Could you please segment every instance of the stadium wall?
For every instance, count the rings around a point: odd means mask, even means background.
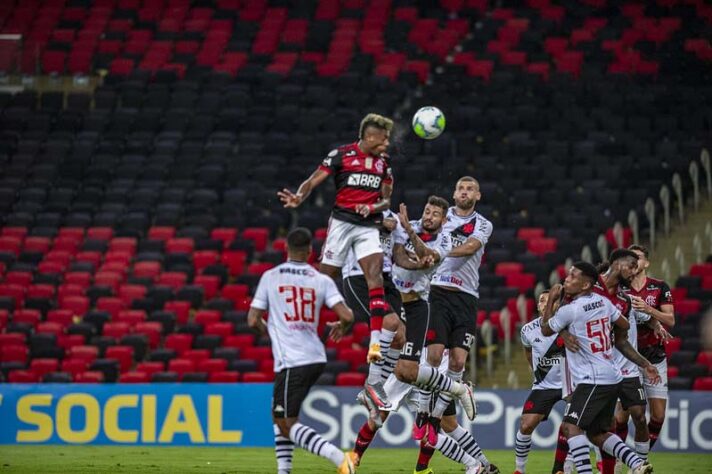
[[[271,384],[128,384],[122,385],[2,384],[0,388],[0,444],[49,444],[242,446],[247,447],[272,446],[273,438],[270,414]],[[670,392],[669,414],[655,450],[700,452],[712,450],[712,401],[709,392]],[[355,400],[358,389],[341,387],[315,387],[303,405],[302,420],[313,427],[327,439],[345,448],[350,448],[367,412]],[[477,392],[479,412],[475,422],[463,421],[463,425],[470,428],[484,449],[505,449],[513,447],[521,407],[527,395],[527,391],[490,390]],[[415,445],[411,438],[412,414],[405,409],[393,414],[374,442],[377,447],[407,447]],[[559,403],[549,420],[538,428],[533,437],[534,448],[551,449],[556,445],[556,427],[562,418],[563,403]]]

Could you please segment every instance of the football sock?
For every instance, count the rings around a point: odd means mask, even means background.
[[[465,390],[465,385],[451,379],[445,375],[441,374],[438,370],[428,366],[420,365],[418,370],[418,374],[415,383],[421,387],[424,387],[433,390],[437,390],[450,393],[456,396],[460,396]]]
[[[370,319],[371,337],[370,344],[379,343],[381,334],[383,319],[386,313],[387,307],[385,299],[385,295],[383,287],[369,289],[369,303]]]
[[[465,429],[461,426],[457,425],[456,429],[446,434],[455,440],[461,448],[471,456],[480,461],[487,468],[490,464],[490,463],[475,439],[470,432]]]
[[[649,452],[650,450],[650,441],[642,442],[637,442],[636,440],[635,445],[635,451],[638,456],[642,459],[646,461],[647,461]]]
[[[531,449],[532,443],[532,439],[531,435],[526,435],[518,430],[516,434],[515,447],[515,455],[516,457],[515,462],[517,471],[524,473],[525,471],[528,455]]]
[[[435,448],[428,445],[424,442],[421,442],[420,447],[416,468],[416,471],[421,471],[427,469],[429,464],[430,460],[434,454]]]
[[[563,433],[563,427],[560,427],[559,430],[556,449],[555,454],[555,458],[554,465],[552,469],[552,474],[555,474],[560,471],[563,471],[564,464],[568,455],[569,449],[568,441],[566,437]]]
[[[437,418],[441,418],[448,405],[449,405],[453,398],[453,396],[449,393],[443,392],[439,392],[437,400],[435,406],[432,412],[432,416]],[[461,378],[464,371],[456,371],[448,370],[447,373],[448,377],[455,381],[459,381]]]
[[[648,424],[649,433],[650,439],[650,448],[652,449],[657,441],[663,425],[664,423],[652,420]]]
[[[288,438],[282,436],[279,428],[275,423],[273,426],[275,442],[275,452],[278,469],[278,474],[290,474],[292,467],[292,463],[293,453],[295,446],[293,442]]]
[[[461,463],[469,467],[478,465],[479,462],[462,449],[454,440],[448,436],[438,436],[438,440],[435,447],[446,457],[456,462]]]
[[[302,448],[312,453],[327,459],[331,461],[335,466],[340,466],[344,459],[344,453],[334,445],[325,440],[310,427],[297,422],[290,430],[290,439],[296,444]]]
[[[400,355],[400,349],[395,349],[391,347],[385,355],[381,369],[381,378],[384,383],[393,372]]]
[[[632,469],[634,469],[644,463],[644,460],[642,459],[632,450],[615,434],[611,434],[605,441],[602,446],[603,451],[618,459],[619,459]]]
[[[588,440],[585,435],[578,435],[568,439],[568,443],[577,469],[578,474],[592,474],[592,468],[590,460]]]
[[[368,423],[364,423],[364,424],[359,431],[355,444],[354,450],[360,458],[364,453],[372,441],[375,435],[376,431],[371,429]]]

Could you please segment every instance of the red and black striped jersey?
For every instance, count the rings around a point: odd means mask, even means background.
[[[381,185],[386,184],[392,184],[393,180],[389,157],[385,154],[378,156],[364,153],[356,143],[343,145],[331,151],[321,164],[320,169],[334,176],[336,187],[336,198],[331,217],[344,221],[365,226],[379,226],[383,217],[381,212],[373,213],[365,219],[355,211],[356,206],[360,204],[370,205],[375,204],[381,199]]]
[[[626,286],[622,288],[628,295],[640,297],[647,304],[657,310],[661,310],[661,305],[674,305],[671,291],[666,282],[656,279],[648,277],[640,290],[636,290],[631,287]],[[663,342],[648,325],[638,325],[638,346],[640,353],[644,356],[652,363],[658,363],[665,359],[666,355]]]
[[[598,280],[594,285],[593,292],[605,297],[620,311],[622,315],[629,319],[632,307],[632,303],[629,297],[624,292],[617,289],[614,294],[610,294],[605,283],[601,276],[599,276]]]

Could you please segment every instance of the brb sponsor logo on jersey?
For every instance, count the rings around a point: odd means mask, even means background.
[[[380,189],[382,178],[379,176],[369,174],[354,173],[349,175],[347,181],[347,185],[351,186],[364,187],[376,189]]]

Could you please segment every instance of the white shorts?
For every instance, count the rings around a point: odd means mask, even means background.
[[[642,374],[642,379],[643,385],[647,399],[661,399],[668,400],[668,382],[667,359],[663,359],[665,360],[653,365],[657,368],[661,378],[661,382],[655,385],[651,384],[646,376],[644,371],[641,370]]]
[[[329,223],[326,240],[323,245],[321,263],[337,267],[343,267],[350,249],[353,249],[357,261],[367,256],[377,253],[382,253],[380,242],[379,232],[377,228],[363,226],[331,218]]]
[[[387,395],[388,399],[391,403],[393,407],[393,411],[397,411],[403,406],[407,404],[409,409],[412,411],[417,411],[417,405],[416,392],[413,385],[399,381],[395,375],[391,374],[384,384],[384,389]]]

